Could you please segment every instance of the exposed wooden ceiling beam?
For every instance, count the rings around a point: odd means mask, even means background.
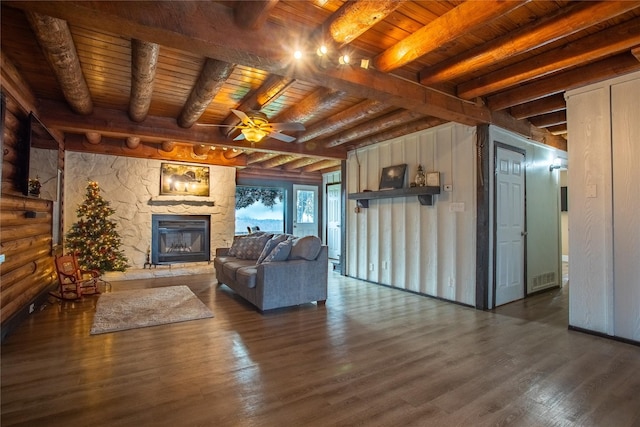
[[[2,90],[10,94],[16,101],[22,110],[26,113],[32,111],[38,113],[37,99],[33,91],[22,75],[17,69],[11,60],[0,50],[0,70]]]
[[[470,125],[489,122],[491,114],[486,107],[457,99],[439,91],[387,74],[371,69],[365,70],[358,68],[317,70],[310,66],[292,66],[290,53],[279,47],[288,45],[292,35],[287,30],[267,22],[258,30],[249,32],[240,28],[233,23],[232,10],[222,5],[210,2],[127,2],[127,9],[108,2],[32,2],[6,1],[8,5],[24,10],[33,10],[65,19],[72,23],[119,33],[126,37],[138,38],[223,61],[255,67],[268,72],[298,79],[311,83],[349,93],[350,96],[373,99],[403,108],[408,108],[426,115]],[[189,25],[176,21],[172,16],[190,16]],[[212,37],[211,26],[214,22],[216,26],[216,36]],[[268,38],[270,43],[261,43]]]
[[[318,142],[318,144],[327,148],[342,145],[352,140],[362,138],[368,135],[379,133],[385,130],[422,117],[422,114],[400,109],[382,116],[376,119],[351,128],[326,139]]]
[[[204,112],[212,100],[219,91],[224,83],[229,77],[236,65],[208,58],[207,58],[198,79],[189,96],[178,119],[179,126],[186,128],[191,127],[200,117]]]
[[[131,40],[131,89],[129,109],[129,116],[133,121],[138,122],[143,121],[148,113],[152,97],[159,52],[159,45],[136,39]]]
[[[288,163],[283,166],[283,169],[288,170],[292,170],[299,169],[314,163],[318,162],[320,160],[313,158],[298,158],[298,159]]]
[[[556,125],[562,124],[566,124],[567,120],[566,110],[564,110],[533,117],[531,117],[527,120],[536,127],[545,128]]]
[[[517,119],[525,119],[530,117],[553,112],[566,109],[566,101],[562,92],[554,95],[549,96],[519,105],[514,106],[510,108],[510,112],[513,117]]]
[[[615,77],[640,69],[640,63],[628,52],[581,67],[562,72],[491,96],[487,100],[489,107],[493,110],[499,110],[541,98],[550,94],[560,93],[577,87]]]
[[[576,2],[571,6],[560,9],[530,25],[524,26],[503,36],[487,42],[462,54],[420,71],[420,76],[419,80],[422,84],[431,85],[458,78],[475,70],[484,68],[514,56],[543,46],[559,38],[573,34],[597,23],[601,22],[638,7],[638,3],[634,1],[622,2],[602,1],[600,2]]]
[[[58,129],[68,133],[100,132],[103,136],[114,137],[138,136],[145,141],[154,142],[161,142],[165,140],[177,141],[194,144],[218,145],[241,149],[254,148],[266,151],[297,154],[312,157],[321,157],[342,159],[346,158],[346,150],[341,147],[328,150],[321,147],[310,149],[304,144],[292,144],[279,141],[270,138],[256,144],[251,144],[245,141],[231,141],[223,137],[217,132],[213,132],[209,129],[200,127],[185,129],[178,126],[173,118],[149,116],[141,123],[131,122],[126,112],[95,107],[93,115],[80,117],[74,114],[65,106],[60,103],[42,100],[41,105],[41,119],[48,127]]]
[[[640,46],[638,46],[631,49],[632,56],[633,55],[639,62],[640,60]]]
[[[287,109],[273,118],[273,122],[304,122],[312,119],[318,114],[325,110],[333,107],[338,104],[346,95],[346,93],[326,88],[320,88],[305,98],[300,102]]]
[[[63,20],[32,12],[26,12],[26,16],[49,64],[55,75],[65,98],[73,110],[79,114],[87,115],[92,113],[93,105],[90,92],[81,68],[77,52],[67,23]]]
[[[272,168],[281,166],[287,163],[293,162],[297,157],[289,155],[281,155],[274,157],[265,161],[260,164],[261,167],[268,168]]]
[[[169,140],[165,144],[144,143],[140,144],[136,149],[131,149],[126,146],[124,140],[119,138],[103,138],[102,144],[96,145],[89,144],[82,135],[72,134],[67,134],[65,142],[65,149],[71,151],[84,152],[129,157],[151,159],[180,161],[221,165],[226,166],[245,166],[245,163],[239,159],[225,159],[221,150],[211,150],[207,153],[207,157],[203,159],[193,156],[193,146],[189,144],[178,144]]]
[[[334,13],[330,17],[321,27],[326,29],[320,38],[327,44],[333,42],[337,48],[340,48],[356,39],[363,33],[376,24],[380,22],[404,3],[407,0],[378,0],[374,1],[366,0],[347,1]]]
[[[262,162],[269,159],[277,156],[278,154],[277,153],[261,152],[255,152],[247,156],[247,165],[251,165]]]
[[[505,67],[459,85],[457,90],[458,96],[467,99],[471,99],[518,85],[537,78],[575,66],[601,59],[611,55],[627,50],[640,43],[640,25],[637,20],[631,20],[622,24],[583,38],[557,49],[549,51],[510,66]]]
[[[236,3],[234,10],[234,15],[236,24],[241,27],[246,29],[253,30],[260,28],[267,20],[271,11],[277,4],[279,0],[262,0],[258,1],[255,0],[251,1],[241,1]]]
[[[320,136],[328,137],[344,128],[357,122],[374,116],[390,107],[378,101],[370,100],[365,100],[322,121],[310,127],[297,137],[296,143],[302,143]]]
[[[313,172],[322,170],[328,168],[335,167],[335,166],[340,164],[341,163],[334,161],[336,160],[323,160],[316,163],[306,166],[301,169],[304,172]]]
[[[494,0],[486,0],[484,1],[467,1],[452,9],[389,48],[374,58],[374,64],[377,69],[384,72],[390,72],[431,52],[478,28],[491,20],[501,16],[529,1],[527,0],[512,1]]]
[[[441,119],[432,117],[425,117],[396,127],[383,132],[355,140],[348,144],[348,148],[351,150],[360,148],[388,140],[419,131],[437,126],[447,122]]]

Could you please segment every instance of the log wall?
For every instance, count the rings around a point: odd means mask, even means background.
[[[52,223],[53,201],[23,196],[20,180],[20,171],[25,165],[25,160],[20,154],[20,145],[25,143],[20,136],[28,122],[28,111],[21,107],[12,95],[2,88],[5,99],[4,119],[2,129],[2,175],[0,205],[0,254],[5,255],[5,261],[0,264],[0,326],[3,340],[11,328],[21,321],[29,312],[30,305],[43,296],[56,282],[52,246]],[[27,212],[36,212],[35,218],[27,218]]]

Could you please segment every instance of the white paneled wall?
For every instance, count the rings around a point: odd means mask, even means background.
[[[347,200],[347,242],[346,275],[475,306],[475,255],[476,251],[475,232],[475,175],[476,171],[475,152],[475,128],[454,124],[447,124],[352,152],[348,156],[346,184],[348,194],[366,190],[378,190],[381,171],[383,167],[406,163],[408,167],[408,181],[413,182],[419,163],[428,171],[440,171],[441,186],[452,185],[452,191],[435,196],[434,206],[421,206],[416,197],[371,200],[368,208],[355,213],[356,203],[352,200]],[[460,212],[454,212],[451,208],[454,202],[465,208]]]
[[[638,186],[640,182],[640,145],[640,72],[572,91],[567,93],[568,130],[572,143],[579,149],[569,151],[569,250],[571,254],[569,271],[570,291],[569,322],[571,326],[640,342],[640,222],[639,218],[640,200]]]

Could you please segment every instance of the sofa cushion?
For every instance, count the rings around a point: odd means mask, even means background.
[[[289,258],[293,260],[296,259],[315,260],[320,252],[321,248],[321,242],[319,238],[315,236],[305,236],[294,240]]]
[[[238,285],[247,287],[248,288],[255,288],[256,284],[257,270],[257,266],[248,266],[246,267],[242,267],[236,270],[236,281]]]
[[[248,259],[257,260],[261,253],[266,243],[272,236],[272,234],[263,234],[259,235],[250,235],[235,239],[230,250],[230,254],[240,259]]]
[[[256,264],[260,264],[278,244],[287,239],[287,234],[275,234],[271,239],[267,241],[261,253],[256,262]]]
[[[288,239],[279,243],[264,260],[263,263],[275,262],[280,261],[286,261],[288,258],[292,248],[292,240]]]
[[[254,265],[253,262],[245,260],[237,259],[239,260],[229,261],[225,262],[222,267],[225,275],[233,280],[236,280],[236,274],[239,269],[245,267]]]

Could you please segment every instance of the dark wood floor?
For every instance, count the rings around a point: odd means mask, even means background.
[[[89,336],[97,297],[88,297],[77,303],[51,303],[28,318],[3,342],[1,366],[1,425],[56,426],[471,426],[499,425],[524,426],[640,426],[640,347],[567,330],[567,288],[535,296],[489,313],[347,278],[330,272],[330,294],[325,308],[312,304],[260,314],[225,287],[216,287],[213,277],[197,276],[114,283],[112,290],[187,284],[215,314],[214,318],[101,335]]]

